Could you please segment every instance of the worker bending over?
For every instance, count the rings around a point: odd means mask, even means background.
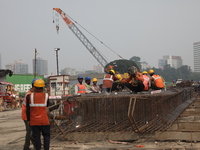
[[[129,67],[128,70],[129,78],[128,78],[124,80],[119,81],[125,85],[125,86],[131,90],[133,94],[137,94],[137,92],[140,92],[144,90],[144,85],[143,83],[144,79],[141,73],[139,73],[137,68],[133,66],[131,67]]]
[[[143,83],[144,85],[144,91],[148,91],[149,90],[150,82],[150,77],[149,77],[147,72],[145,70],[144,72],[143,70],[142,75],[144,79]]]
[[[153,71],[152,69],[148,71],[148,73],[150,76],[150,80],[152,81],[151,84],[151,88],[155,90],[159,90],[164,88],[164,83],[162,77],[154,73],[154,69]]]
[[[118,80],[113,76],[115,75],[115,71],[114,70],[110,70],[108,74],[105,75],[103,79],[103,83],[102,88],[103,92],[108,92],[108,93],[112,91],[112,87],[115,85],[113,85],[115,80]]]

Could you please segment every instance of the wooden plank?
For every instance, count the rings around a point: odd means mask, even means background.
[[[200,132],[183,132],[179,131],[181,132],[177,131],[167,131],[161,132],[163,131],[157,131],[155,134],[156,141],[157,140],[163,141],[166,140],[178,140],[193,141],[200,141]]]
[[[179,122],[178,125],[178,130],[185,131],[200,131],[200,122]]]
[[[138,140],[139,138],[137,133],[131,132],[115,132],[117,133],[111,132],[91,132],[93,133],[89,132],[74,132],[70,133],[66,133],[60,136],[59,139],[61,140],[74,141],[72,140],[79,141],[90,141],[107,140]]]

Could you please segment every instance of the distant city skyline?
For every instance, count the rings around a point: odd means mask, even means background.
[[[200,40],[200,22],[199,18],[200,10],[199,8],[200,4],[200,0],[150,0],[146,1],[136,0],[105,0],[97,1],[91,0],[57,1],[53,0],[43,1],[36,0],[32,1],[17,0],[12,0],[6,1],[0,0],[0,16],[1,20],[0,29],[0,41],[1,49],[2,67],[10,63],[15,60],[21,60],[29,66],[29,73],[33,71],[32,64],[34,57],[35,48],[40,53],[36,56],[48,61],[48,73],[56,74],[56,54],[54,48],[60,48],[58,54],[60,70],[68,67],[73,68],[81,68],[87,70],[91,70],[94,65],[98,65],[97,61],[84,46],[69,28],[60,16],[58,16],[59,24],[59,31],[57,34],[56,24],[53,24],[53,14],[55,14],[54,8],[59,8],[72,18],[72,20],[95,47],[105,58],[109,62],[120,59],[119,55],[124,59],[129,59],[133,56],[139,56],[141,60],[146,62],[152,67],[158,67],[158,59],[165,55],[181,56],[184,65],[189,65],[193,71],[194,68],[193,43]],[[92,34],[86,32],[83,27]]]

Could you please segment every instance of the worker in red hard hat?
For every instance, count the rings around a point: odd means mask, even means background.
[[[91,89],[93,93],[101,93],[101,90],[99,85],[97,85],[97,83],[98,79],[96,78],[94,78],[92,79],[93,85],[91,85]]]
[[[77,78],[78,82],[75,86],[74,90],[75,88],[75,93],[73,94],[78,95],[87,93],[86,92],[86,87],[83,83],[83,76],[79,75]]]
[[[129,67],[128,70],[129,78],[119,81],[122,83],[128,88],[133,92],[131,93],[137,94],[137,92],[140,92],[144,90],[144,85],[143,83],[144,79],[142,75],[135,66],[131,66],[133,67]]]

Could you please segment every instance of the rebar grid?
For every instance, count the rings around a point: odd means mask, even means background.
[[[133,132],[149,133],[157,131],[163,131],[167,129],[175,120],[185,108],[189,104],[184,102],[194,97],[194,90],[191,88],[187,88],[174,92],[165,92],[158,94],[152,95],[148,94],[126,95],[94,95],[90,96],[90,95],[78,97],[64,97],[60,100],[57,101],[58,109],[49,112],[51,123],[51,134],[53,139],[64,133],[75,132],[83,133],[88,132],[92,133],[95,132]],[[57,106],[51,106],[55,108]]]

